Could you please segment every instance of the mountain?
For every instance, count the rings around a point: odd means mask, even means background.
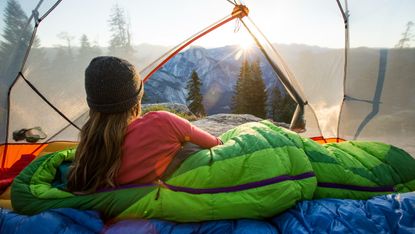
[[[172,102],[186,104],[187,91],[186,85],[193,69],[197,71],[203,85],[201,90],[204,97],[204,105],[209,115],[219,113],[229,113],[235,84],[238,78],[242,61],[245,55],[251,61],[259,58],[264,80],[268,91],[277,86],[283,91],[282,84],[276,79],[276,75],[258,48],[252,48],[248,51],[241,50],[239,46],[232,45],[215,48],[206,48],[195,46],[191,47],[176,55],[150,78],[145,84],[146,103]],[[65,113],[73,113],[75,117],[86,110],[84,86],[84,71],[90,60],[95,56],[108,54],[108,47],[95,47],[96,51],[90,51],[85,55],[80,57],[82,50],[78,47],[57,46],[59,47],[42,47],[40,53],[34,53],[33,49],[28,57],[24,70],[25,77],[50,101],[61,110],[65,110]],[[288,65],[303,64],[308,65],[312,63],[308,60],[300,59],[305,56],[312,58],[309,54],[318,54],[318,56],[327,49],[302,45],[278,45],[282,56],[288,61]],[[133,57],[130,61],[140,70],[166,52],[170,47],[148,44],[141,44],[134,47]],[[13,101],[20,106],[30,107],[37,104],[27,102],[27,91],[15,88]],[[20,119],[26,115],[16,114]],[[34,95],[30,100],[37,100]],[[55,82],[58,77],[60,82]],[[308,69],[305,73],[310,74]],[[301,69],[291,69],[296,71]]]
[[[201,47],[192,47],[180,53],[174,57],[167,63],[148,80],[145,86],[145,91],[150,103],[153,102],[167,102],[186,103],[187,92],[186,87],[187,82],[190,77],[192,70],[196,70],[202,82],[202,93],[204,97],[204,104],[205,108],[209,114],[222,113],[229,113],[232,98],[234,91],[234,87],[238,78],[243,56],[247,56],[249,60],[260,59],[265,83],[268,90],[277,84],[276,76],[272,69],[258,49],[251,48],[250,53],[241,51],[238,46],[227,46],[223,47],[209,49]]]

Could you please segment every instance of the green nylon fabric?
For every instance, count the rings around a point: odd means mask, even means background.
[[[393,186],[396,192],[407,192],[415,190],[415,160],[408,154],[404,151],[393,146],[377,142],[358,142],[354,141],[326,144],[322,146],[308,139],[304,139],[304,145],[317,178],[318,182],[333,183],[344,185],[355,185],[365,187],[370,187]],[[334,197],[339,198],[362,199],[368,199],[375,195],[386,194],[389,192],[370,192],[333,188],[329,188],[318,186],[313,197],[318,198]]]
[[[276,126],[268,121],[244,124],[227,132],[220,137],[225,144],[197,152],[184,161],[176,171],[164,182],[168,185],[195,189],[209,189],[224,188],[255,183],[281,176],[297,176],[314,171],[315,176],[287,180],[266,185],[257,184],[254,188],[247,188],[224,192],[196,194],[174,191],[160,185],[122,189],[80,196],[54,188],[52,183],[56,175],[57,167],[65,161],[73,160],[74,150],[61,151],[38,159],[28,166],[14,181],[12,187],[12,205],[16,211],[26,214],[32,214],[51,208],[68,207],[99,210],[107,217],[119,219],[138,218],[155,218],[183,222],[224,219],[249,218],[264,218],[273,216],[293,206],[300,200],[326,197],[341,198],[364,199],[384,193],[363,191],[340,188],[330,188],[318,186],[317,182],[368,187],[391,186],[398,192],[415,191],[415,160],[405,152],[395,147],[381,143],[367,142],[348,142],[320,145],[293,132]]]
[[[153,187],[149,187],[138,189],[131,189],[119,190],[111,192],[99,193],[88,195],[76,196],[67,192],[53,188],[51,185],[56,173],[56,167],[50,165],[58,166],[66,160],[73,159],[74,154],[74,150],[66,150],[41,157],[33,162],[20,173],[13,181],[11,192],[12,205],[14,210],[20,213],[31,215],[52,208],[71,207],[81,209],[93,209],[101,211],[106,217],[112,217],[126,209],[131,203],[135,202],[137,197],[141,197],[156,189]]]

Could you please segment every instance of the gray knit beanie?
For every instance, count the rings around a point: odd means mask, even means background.
[[[134,66],[126,60],[115,57],[107,56],[101,56],[93,59],[85,70],[85,86],[88,106],[93,110],[104,113],[117,113],[126,111],[130,109],[138,103],[138,99],[143,88],[143,84]]]

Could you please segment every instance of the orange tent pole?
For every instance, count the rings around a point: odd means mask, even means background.
[[[203,30],[197,34],[188,39],[179,45],[179,46],[172,50],[173,52],[167,57],[159,64],[144,78],[144,82],[145,82],[158,70],[174,56],[177,54],[192,43],[210,32],[231,21],[234,19],[238,18],[242,18],[248,15],[249,11],[249,10],[246,6],[242,5],[235,5],[235,6],[231,14],[223,19],[208,27]]]

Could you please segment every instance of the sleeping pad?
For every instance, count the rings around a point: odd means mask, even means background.
[[[163,181],[159,181],[153,184],[137,185],[126,185],[86,195],[75,195],[62,189],[58,185],[62,183],[60,166],[71,161],[74,156],[74,149],[57,152],[42,157],[34,161],[17,176],[12,185],[11,195],[13,208],[18,212],[24,214],[34,214],[48,209],[66,207],[101,211],[105,218],[123,219],[136,218],[153,218],[181,222],[194,222],[206,220],[249,218],[259,219],[274,216],[294,206],[298,201],[316,198],[340,198],[367,199],[373,196],[394,192],[415,191],[415,160],[404,151],[388,144],[369,142],[349,142],[321,145],[288,130],[276,126],[267,120],[256,123],[246,123],[219,136],[224,144],[195,153],[185,160],[173,174]]]

